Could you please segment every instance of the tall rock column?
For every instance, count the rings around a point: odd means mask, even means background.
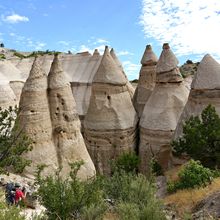
[[[156,69],[157,73],[156,80],[156,85],[150,97],[145,105],[140,121],[140,136],[139,153],[141,161],[140,170],[142,173],[146,173],[149,169],[149,165],[150,159],[154,156],[158,161],[164,170],[168,168],[170,164],[171,158],[171,151],[170,142],[180,116],[185,105],[188,97],[189,91],[183,82],[183,79],[181,75],[177,66],[178,61],[173,53],[170,49],[168,44],[163,44],[163,50],[158,61]]]
[[[50,107],[50,111],[53,131],[53,137],[54,143],[56,147],[59,166],[62,167],[62,171],[61,171],[64,176],[68,175],[70,170],[69,163],[82,160],[84,163],[81,167],[79,171],[78,175],[82,180],[95,175],[95,168],[86,148],[83,138],[80,131],[80,121],[76,110],[76,106],[75,101],[73,97],[70,85],[62,69],[57,55],[55,55],[48,77],[48,94]]]
[[[52,126],[51,124],[49,108],[47,96],[47,77],[46,73],[42,70],[41,65],[39,58],[36,58],[33,64],[28,78],[23,87],[19,107],[19,111],[18,118],[20,127],[26,135],[30,137],[33,142],[33,150],[23,156],[33,161],[31,167],[27,167],[24,174],[31,178],[36,170],[37,165],[41,164],[45,164],[48,166],[43,173],[50,174],[55,171],[58,167],[57,155],[55,147],[52,140]]]
[[[191,89],[188,100],[182,113],[180,118],[174,135],[174,139],[178,139],[182,134],[183,124],[192,116],[196,116],[200,115],[204,108],[206,108],[209,104],[213,105],[216,109],[217,112],[220,116],[220,65],[211,55],[207,54],[203,58],[200,63],[191,85]]]
[[[107,175],[111,172],[110,164],[111,160],[116,158],[124,152],[134,151],[136,143],[136,130],[137,116],[131,100],[130,94],[126,85],[127,81],[121,69],[118,67],[110,54],[108,47],[106,47],[99,67],[94,77],[92,85],[92,92],[89,106],[84,123],[84,135],[86,144],[90,154],[98,172]]]
[[[139,75],[139,79],[135,94],[134,105],[138,113],[139,117],[141,117],[144,107],[152,92],[155,86],[156,82],[156,68],[157,60],[158,60],[152,49],[151,45],[147,45],[141,61],[142,66]]]

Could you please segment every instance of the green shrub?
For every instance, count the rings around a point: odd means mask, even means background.
[[[151,164],[151,169],[152,173],[156,176],[160,176],[163,175],[163,171],[161,166],[155,158],[154,157],[151,161],[151,162],[150,166]]]
[[[106,181],[104,185],[104,189],[106,197],[113,201],[115,205],[115,209],[120,219],[144,219],[159,220],[166,219],[162,211],[162,207],[160,201],[155,197],[155,193],[156,189],[153,182],[148,181],[146,177],[142,175],[136,175],[133,173],[119,172],[115,172],[112,177],[106,178]]]
[[[77,177],[77,173],[82,163],[80,161],[75,163],[71,164],[70,178],[64,179],[60,178],[60,172],[57,172],[56,175],[45,177],[41,177],[40,170],[37,174],[37,184],[39,185],[38,194],[39,195],[41,204],[47,209],[45,214],[49,217],[47,218],[52,220],[59,219],[65,220],[70,219],[81,219],[82,215],[86,219],[98,219],[103,215],[106,208],[105,207],[102,190],[100,188],[98,179],[94,178],[90,179],[86,181],[80,181]],[[94,217],[88,218],[89,215]]]
[[[26,58],[26,56],[18,52],[14,52],[14,56],[16,56],[20,58],[21,59]]]
[[[210,168],[220,168],[220,119],[213,106],[209,105],[202,111],[201,118],[198,116],[190,118],[183,126],[183,136],[178,139],[172,143],[173,148],[174,152],[177,156],[183,154],[187,154],[195,160],[200,160],[203,165]]]
[[[180,171],[178,175],[179,176],[179,180],[176,182],[170,182],[168,187],[168,191],[170,192],[174,192],[179,189],[186,189],[190,188],[203,187],[207,185],[208,184],[210,184],[213,179],[213,172],[208,168],[203,167],[199,161],[190,160]]]
[[[0,60],[6,59],[6,58],[4,54],[0,54]]]
[[[139,157],[134,153],[132,152],[128,152],[130,153],[124,153],[117,158],[117,159],[113,161],[112,168],[113,172],[117,170],[117,171],[122,170],[120,171],[125,171],[127,173],[131,172],[133,173],[137,172],[140,161]]]

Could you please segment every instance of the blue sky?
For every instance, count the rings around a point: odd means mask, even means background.
[[[182,64],[186,59],[199,60],[206,53],[212,54],[216,59],[220,59],[220,32],[218,31],[220,23],[220,1],[218,0],[154,0],[89,0],[0,0],[0,38],[4,43],[6,47],[24,51],[39,50],[53,50],[78,52],[87,50],[92,51],[97,47],[103,52],[104,44],[114,48],[124,66],[126,72],[130,80],[138,77],[140,67],[139,63],[145,48],[146,44],[152,44],[155,53],[159,56],[161,51],[162,42],[169,42],[174,52]]]

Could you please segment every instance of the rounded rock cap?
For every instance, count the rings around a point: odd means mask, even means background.
[[[158,60],[157,56],[155,54],[152,49],[152,46],[151,45],[147,45],[144,53],[141,60],[141,63],[143,66],[152,65],[154,64],[155,66]]]

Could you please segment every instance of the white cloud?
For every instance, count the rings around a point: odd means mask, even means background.
[[[137,80],[138,76],[138,73],[140,69],[141,65],[132,63],[131,61],[125,61],[123,62],[122,63],[122,64],[126,74],[127,74],[129,78],[135,79],[136,78]]]
[[[117,56],[123,56],[130,55],[134,55],[134,54],[128,51],[119,51],[118,53],[117,51]]]
[[[6,16],[2,16],[2,20],[5,22],[13,24],[21,22],[28,22],[29,20],[29,18],[28,17],[19,15],[14,13],[14,14]]]
[[[165,42],[169,42],[177,55],[202,55],[206,53],[210,53],[220,59],[220,42],[219,44],[220,34],[219,28],[220,20],[220,0],[181,0],[183,1],[175,0],[142,0],[143,5],[142,14],[140,18],[140,22],[143,26],[143,29],[146,37],[150,37],[156,39],[161,44]]]
[[[109,41],[104,39],[99,38],[95,40],[97,41],[94,42],[94,44],[109,44]]]
[[[41,42],[37,42],[36,44],[35,42],[34,48],[35,46],[35,50],[41,50],[45,48],[46,44]]]

